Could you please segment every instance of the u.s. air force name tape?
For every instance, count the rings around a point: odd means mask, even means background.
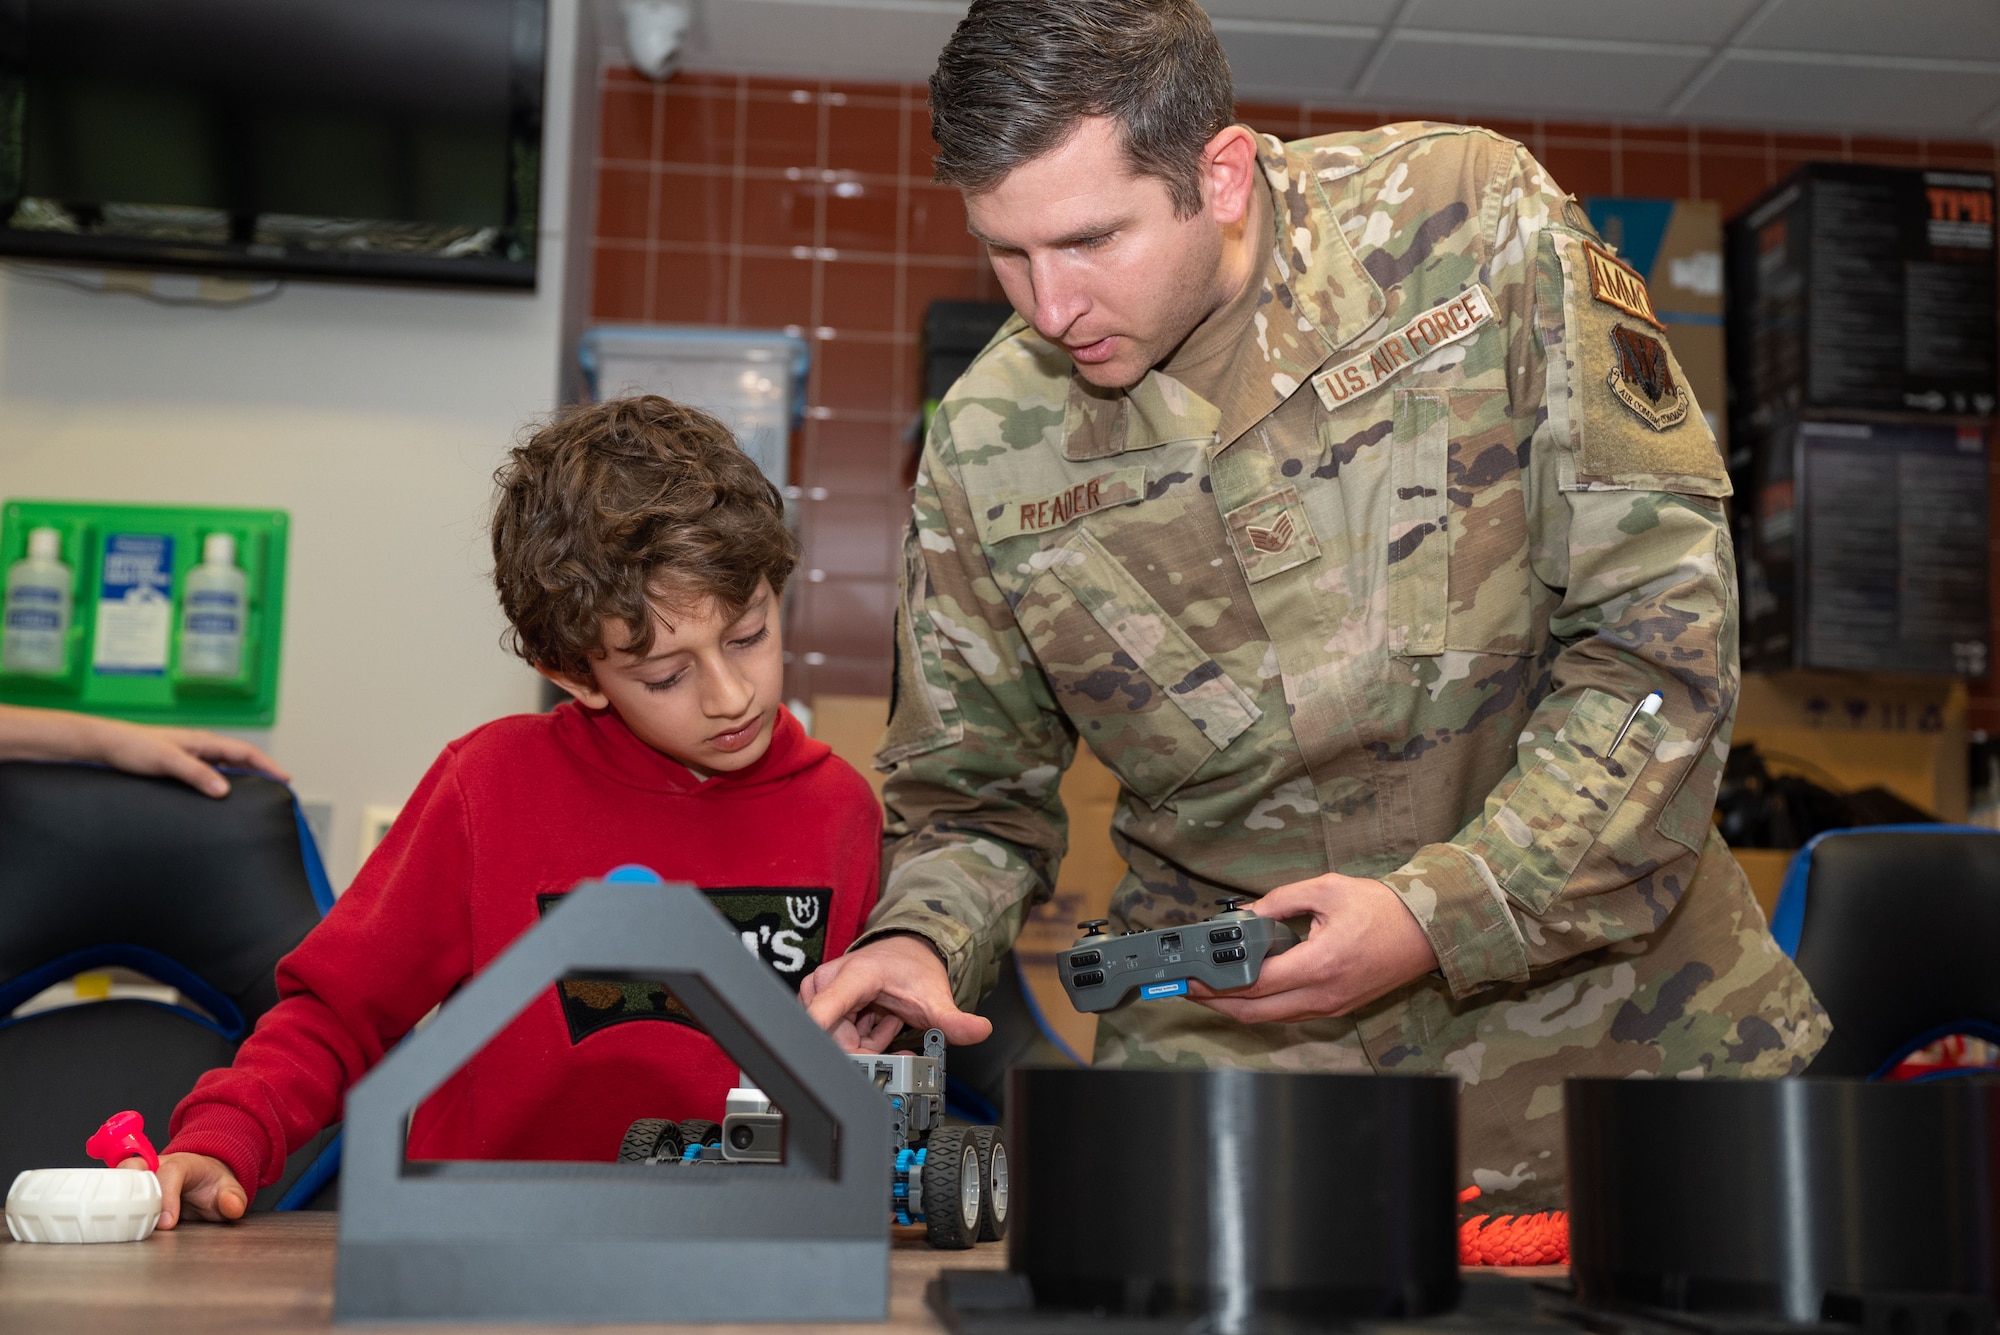
[[[1465,339],[1494,319],[1491,302],[1483,287],[1474,287],[1419,315],[1360,354],[1315,376],[1311,382],[1328,411],[1369,391],[1415,365],[1436,350]]]

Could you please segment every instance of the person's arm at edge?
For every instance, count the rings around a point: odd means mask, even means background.
[[[136,775],[173,777],[211,797],[221,798],[229,792],[229,782],[214,766],[221,764],[260,771],[285,782],[290,777],[267,755],[252,743],[197,729],[139,724],[59,710],[0,705],[0,760],[79,761],[107,765]]]

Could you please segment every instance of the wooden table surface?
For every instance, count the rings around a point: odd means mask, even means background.
[[[329,1211],[257,1215],[231,1226],[191,1224],[135,1244],[63,1245],[14,1243],[0,1229],[0,1331],[8,1335],[179,1335],[183,1332],[286,1334],[330,1329],[337,1216]],[[824,1325],[812,1329],[899,1334],[942,1329],[923,1301],[924,1286],[942,1269],[1004,1269],[1005,1243],[984,1244],[967,1251],[936,1251],[924,1243],[921,1229],[897,1230],[891,1254],[890,1318],[888,1324]],[[637,1326],[423,1325],[379,1328],[432,1333],[491,1331],[520,1335],[542,1332],[671,1330],[678,1335],[758,1335],[763,1332],[799,1335],[805,1325]]]

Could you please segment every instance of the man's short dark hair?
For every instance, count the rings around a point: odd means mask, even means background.
[[[589,681],[594,660],[604,657],[604,622],[621,620],[629,633],[618,649],[644,656],[654,638],[653,604],[685,614],[710,598],[732,617],[748,607],[762,580],[780,594],[797,558],[797,544],[785,525],[781,495],[720,421],[697,409],[657,396],[640,396],[575,407],[561,412],[515,449],[495,476],[497,494],[492,524],[495,585],[511,627],[510,646],[529,663]]]
[[[1084,117],[1116,117],[1134,172],[1162,179],[1180,216],[1191,216],[1201,208],[1200,165],[1203,146],[1235,118],[1229,66],[1208,17],[1194,0],[976,0],[944,48],[929,85],[933,135],[939,145],[934,179],[975,192],[994,187],[1012,170],[1062,145]]]

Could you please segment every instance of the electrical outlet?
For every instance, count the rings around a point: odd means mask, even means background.
[[[391,826],[400,812],[400,805],[366,804],[362,811],[359,850],[360,861],[364,863],[386,836]]]
[[[334,804],[329,801],[300,799],[299,804],[300,811],[318,849],[324,850],[330,847],[334,816]]]

